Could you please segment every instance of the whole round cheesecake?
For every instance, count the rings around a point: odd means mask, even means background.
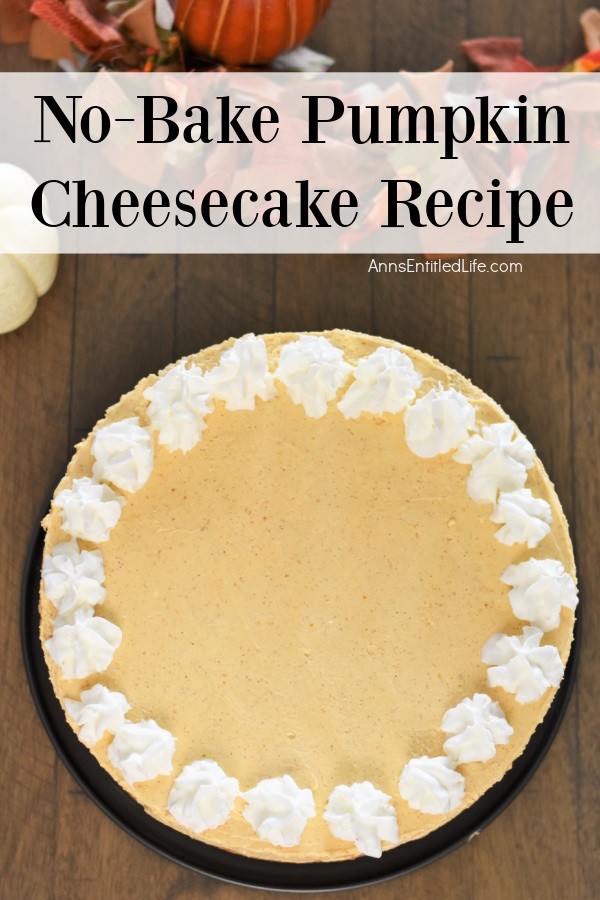
[[[456,372],[408,346],[346,330],[321,333],[251,335],[203,350],[144,380],[107,412],[73,456],[43,524],[47,531],[41,593],[41,637],[53,687],[71,726],[110,775],[157,819],[201,841],[247,856],[299,863],[371,856],[429,833],[472,804],[508,771],[545,715],[563,676],[572,640],[577,595],[572,547],[558,497],[531,445],[496,403]]]

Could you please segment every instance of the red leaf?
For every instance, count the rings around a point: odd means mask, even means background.
[[[497,37],[490,37],[463,41],[461,47],[468,59],[478,70],[493,72],[530,72],[539,71],[535,65],[521,55],[522,43],[521,38]]]
[[[34,0],[31,9],[32,13],[47,22],[66,36],[84,52],[92,54],[123,45],[124,41],[117,27],[118,23],[99,0],[49,0]]]

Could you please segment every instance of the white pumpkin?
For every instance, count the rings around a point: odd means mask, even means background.
[[[38,222],[31,209],[31,198],[37,184],[30,174],[15,166],[7,163],[0,163],[0,334],[14,330],[27,321],[36,309],[38,298],[48,291],[55,279],[58,263],[58,237],[54,230]],[[35,252],[22,252],[27,247],[35,248]]]

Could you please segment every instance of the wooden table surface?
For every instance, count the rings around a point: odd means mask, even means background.
[[[25,679],[19,637],[19,591],[26,548],[45,498],[63,470],[73,443],[87,432],[105,408],[144,375],[191,351],[241,333],[343,327],[381,334],[421,348],[460,370],[497,399],[532,440],[558,489],[575,538],[583,600],[583,651],[577,686],[561,730],[548,755],[527,788],[497,820],[472,842],[430,867],[391,883],[357,891],[356,900],[487,898],[584,898],[598,896],[599,864],[598,730],[599,614],[596,595],[600,578],[598,445],[600,440],[600,318],[597,257],[521,257],[521,274],[368,275],[366,257],[98,257],[62,258],[57,281],[27,326],[0,339],[0,632],[2,640],[0,691],[0,896],[9,900],[195,898],[234,900],[258,895],[191,873],[151,853],[119,829],[82,793],[58,759],[38,719]],[[529,55],[542,65],[574,57],[582,48],[577,17],[587,0],[418,0],[336,0],[311,43],[335,57],[341,70],[428,69],[454,55],[462,37],[498,33],[523,35]],[[21,46],[0,48],[1,70],[36,68]]]

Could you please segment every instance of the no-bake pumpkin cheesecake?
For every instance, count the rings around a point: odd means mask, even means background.
[[[77,448],[48,513],[41,594],[41,637],[53,686],[70,724],[106,770],[155,818],[200,840],[247,856],[295,862],[344,860],[362,853],[375,856],[396,844],[422,837],[468,807],[507,772],[544,716],[561,681],[571,644],[577,599],[572,548],[558,497],[531,445],[496,403],[456,372],[414,349],[362,334],[336,330],[320,334],[251,335],[203,350],[142,381],[116,404]]]

